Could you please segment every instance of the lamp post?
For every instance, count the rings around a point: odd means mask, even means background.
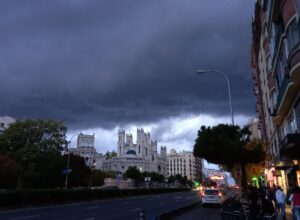
[[[232,125],[234,125],[234,121],[233,110],[231,96],[230,82],[226,74],[223,72],[216,70],[196,70],[197,73],[201,75],[209,72],[213,72],[217,73],[221,75],[225,78],[227,83],[228,91],[229,102],[231,115]]]
[[[69,143],[71,146],[71,143],[72,139],[78,134],[74,134],[70,139],[71,140],[67,142],[67,152],[68,150],[67,165],[66,173],[65,184],[65,189],[69,188],[68,187],[68,182],[69,168],[70,158]]]

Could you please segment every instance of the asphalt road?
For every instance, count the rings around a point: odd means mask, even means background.
[[[119,219],[130,220],[139,219],[140,209],[145,209],[146,218],[151,220],[155,216],[200,201],[200,197],[198,192],[192,191],[186,192],[172,193],[148,196],[144,196],[131,198],[116,199],[107,201],[97,201],[81,203],[67,204],[43,207],[30,208],[15,210],[0,211],[0,219],[3,220],[75,220],[115,220]]]
[[[171,219],[174,220],[190,220],[197,219],[216,220],[220,220],[221,218],[221,216],[220,207],[214,206],[210,206],[212,207],[204,207],[206,208],[200,207],[196,208],[192,210],[179,215]]]

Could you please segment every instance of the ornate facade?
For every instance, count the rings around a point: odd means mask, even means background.
[[[103,169],[108,171],[109,170],[116,171],[121,173],[125,173],[129,167],[136,167],[142,172],[156,172],[166,176],[167,170],[167,151],[166,147],[160,147],[160,154],[158,153],[157,148],[157,141],[151,140],[150,133],[146,132],[142,129],[137,129],[137,138],[136,143],[133,143],[133,139],[132,134],[126,134],[124,129],[118,132],[118,142],[117,157],[106,161],[103,164]]]

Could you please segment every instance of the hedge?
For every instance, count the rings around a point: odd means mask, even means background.
[[[98,190],[92,189],[68,190],[50,189],[33,190],[11,191],[4,191],[0,192],[0,207],[18,207],[26,205],[37,205],[49,203],[55,203],[75,201],[93,200],[114,198],[134,196],[167,193],[185,191],[188,189],[163,188],[161,189],[124,189],[120,190],[96,189]]]

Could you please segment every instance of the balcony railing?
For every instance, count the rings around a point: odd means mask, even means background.
[[[299,159],[300,157],[300,133],[294,133],[292,134],[287,134],[284,138],[281,143],[280,151],[282,155],[286,156],[292,159]]]
[[[280,47],[280,40],[283,33],[283,28],[281,24],[278,24],[277,28],[276,26],[275,35],[274,49],[274,53],[272,54],[274,54],[272,62],[272,66],[274,67],[274,64],[276,63],[274,63],[277,56],[276,55],[278,54],[278,50]]]
[[[289,78],[285,77],[284,78],[281,84],[278,96],[277,95],[276,108],[277,111],[281,103],[285,93],[289,84],[290,84],[291,80]]]

